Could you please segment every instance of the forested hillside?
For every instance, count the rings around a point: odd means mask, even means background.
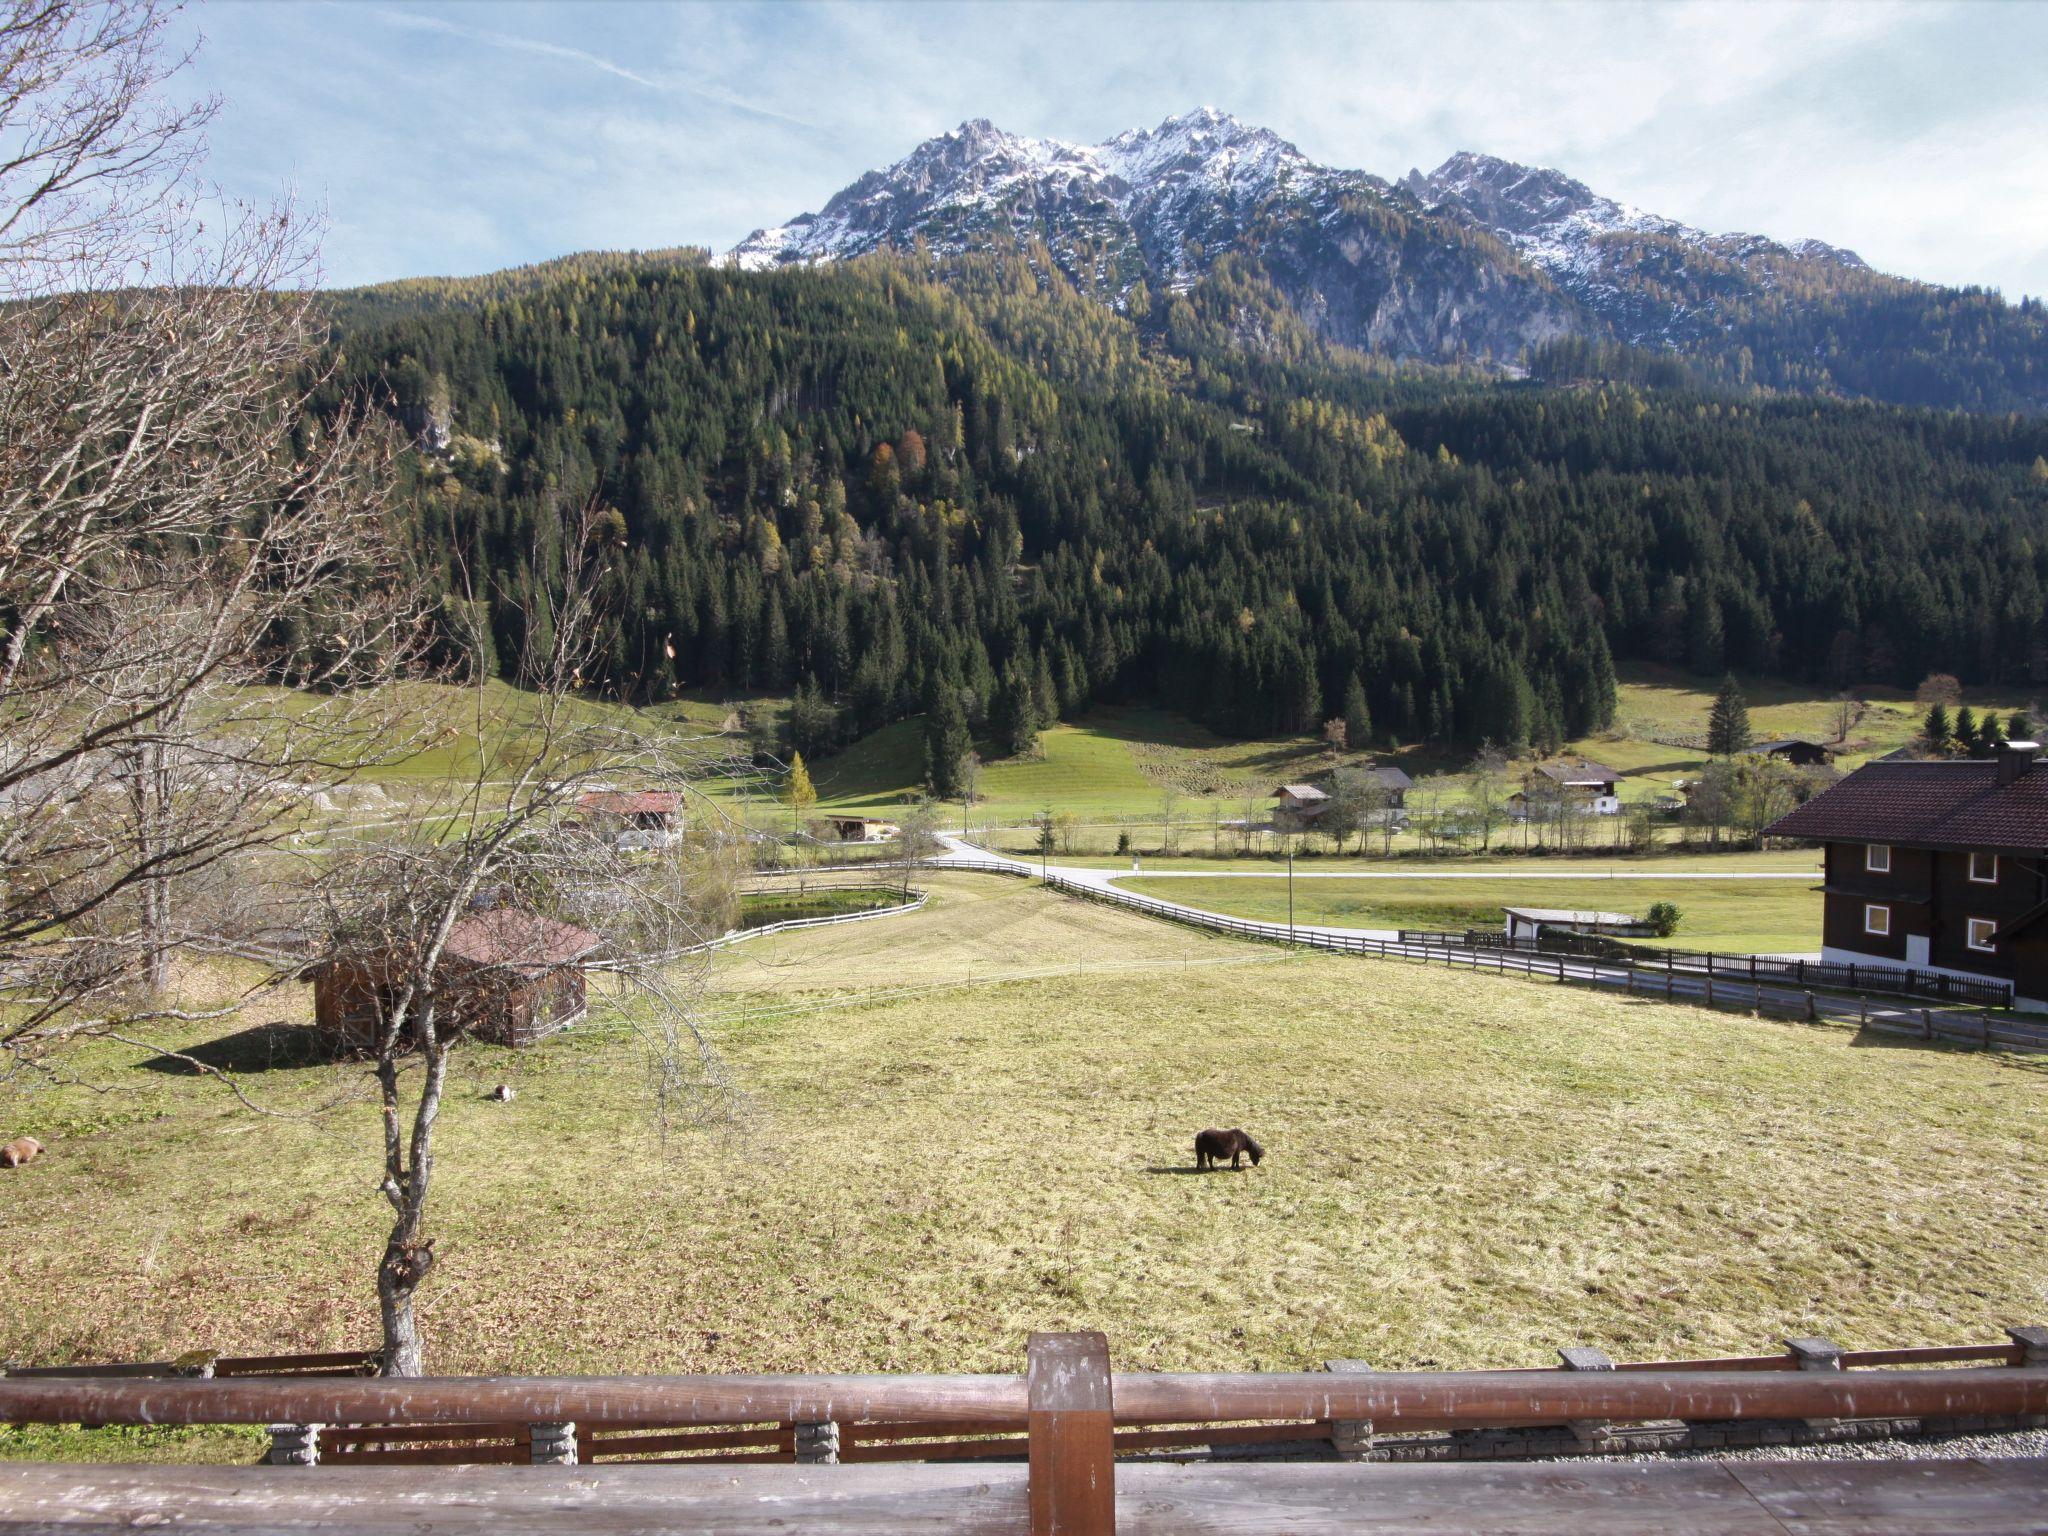
[[[514,656],[556,561],[560,508],[596,503],[618,586],[605,681],[636,699],[691,686],[797,692],[796,743],[808,752],[947,698],[1001,717],[1124,697],[1160,702],[1234,734],[1294,731],[1361,704],[1382,739],[1551,743],[1602,726],[1612,711],[1614,656],[1675,660],[1707,675],[1731,666],[1842,685],[1952,671],[1968,681],[2048,682],[2048,422],[1704,390],[1668,373],[1634,383],[1624,350],[1551,355],[1552,384],[1499,385],[1444,371],[1395,371],[1323,348],[1255,273],[1227,260],[1191,292],[1115,311],[1078,296],[1031,250],[956,259],[939,285],[919,258],[878,255],[824,269],[747,273],[656,257],[350,298],[340,311],[341,380],[386,387],[418,444],[413,516],[448,605],[483,603],[495,669]]]

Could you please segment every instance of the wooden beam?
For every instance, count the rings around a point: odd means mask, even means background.
[[[1030,1527],[1022,1466],[666,1466],[398,1468],[339,1467],[310,1473],[262,1467],[0,1463],[0,1529],[98,1536],[161,1526],[197,1536],[249,1536],[256,1531],[321,1531],[340,1536],[675,1536],[716,1530],[724,1536],[757,1536],[801,1530],[813,1536],[1022,1536]],[[1434,1536],[1548,1536],[1783,1536],[1787,1530],[1890,1536],[1929,1531],[2036,1530],[2048,1501],[2048,1460],[2008,1460],[1449,1464],[1354,1466],[1292,1463],[1124,1466],[1122,1536],[1235,1536],[1282,1529],[1294,1536],[1384,1536],[1426,1530]]]
[[[1030,1529],[1033,1536],[1112,1536],[1116,1529],[1112,1384],[1106,1335],[1094,1332],[1031,1334],[1028,1344],[1029,1468]]]

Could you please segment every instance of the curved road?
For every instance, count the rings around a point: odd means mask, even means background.
[[[1498,880],[1504,879],[1594,881],[1633,880],[1815,880],[1816,872],[1757,871],[1714,873],[1491,871],[1382,872],[1374,871],[1296,871],[1295,880]],[[1287,879],[1286,871],[1208,870],[1131,871],[1052,864],[1048,872],[1054,883],[1133,899],[1138,893],[1122,890],[1116,882],[1131,878],[1160,879]],[[999,865],[1032,877],[1040,876],[1041,863],[975,846],[956,834],[939,833],[946,852],[930,862],[937,864]],[[1293,932],[1343,938],[1397,939],[1399,930],[1303,924],[1294,925]],[[1234,916],[1179,901],[1151,895],[1141,898],[1157,908],[1207,916]]]

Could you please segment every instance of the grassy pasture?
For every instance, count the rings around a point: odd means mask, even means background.
[[[1294,916],[1297,923],[1361,928],[1500,929],[1508,905],[1643,913],[1653,901],[1672,900],[1682,911],[1680,927],[1667,942],[1676,947],[1754,953],[1818,951],[1821,941],[1822,899],[1816,886],[1803,880],[1565,881],[1504,877],[1496,881],[1403,879],[1360,881],[1298,877],[1294,882]],[[1224,879],[1134,877],[1117,881],[1119,888],[1254,920],[1286,922],[1289,914],[1286,878]]]
[[[2037,1261],[2048,1234],[2035,1171],[2048,1147],[2048,1080],[2034,1063],[1609,997],[1529,981],[1256,949],[1147,924],[1165,951],[1133,955],[1140,919],[987,879],[979,899],[949,884],[926,914],[770,940],[778,963],[733,955],[718,1043],[750,1102],[739,1130],[653,1125],[635,1038],[603,1021],[526,1052],[465,1052],[445,1120],[437,1223],[444,1260],[424,1302],[434,1369],[453,1371],[1013,1369],[1030,1328],[1104,1327],[1131,1367],[1288,1368],[1346,1354],[1398,1367],[1541,1364],[1562,1341],[1596,1343],[1620,1357],[1751,1351],[1798,1332],[1858,1345],[1984,1338],[2048,1305]],[[253,1117],[213,1086],[108,1051],[91,1064],[115,1092],[15,1082],[0,1097],[0,1130],[37,1130],[52,1151],[8,1180],[0,1354],[27,1361],[360,1345],[374,1328],[369,1276],[381,1228],[368,1100],[308,1118]],[[851,965],[887,962],[886,929],[926,976],[958,975],[964,985],[865,1004],[839,994]],[[316,1064],[247,1074],[245,1084],[275,1108],[310,1110],[361,1078],[358,1067]],[[1260,1170],[1200,1177],[1186,1173],[1194,1129],[1243,1123],[1271,1149]],[[135,1455],[247,1455],[242,1440],[131,1441]],[[52,1437],[0,1433],[0,1454],[52,1454]],[[1054,960],[1101,969],[1016,980]],[[500,1080],[521,1090],[510,1106],[482,1098]]]
[[[1131,821],[1141,847],[1155,843],[1163,794],[1176,794],[1187,846],[1207,845],[1209,816],[1242,816],[1248,797],[1262,814],[1280,782],[1321,778],[1336,762],[1313,735],[1236,742],[1182,717],[1144,706],[1106,706],[1045,730],[1036,756],[1006,759],[986,740],[976,823],[1021,823],[1048,805],[1096,822]],[[421,735],[416,751],[365,776],[401,797],[474,774],[481,761],[515,767],[535,707],[530,696],[496,682],[480,691],[429,684],[404,684],[396,697],[406,730]],[[1702,743],[1714,684],[1673,669],[1636,665],[1623,669],[1614,727],[1566,750],[1606,762],[1623,773],[1623,798],[1654,798],[1669,793],[1672,779],[1694,775],[1706,764]],[[886,811],[917,797],[923,776],[922,720],[899,721],[810,766],[824,809]],[[725,751],[744,750],[745,738],[732,729],[743,708],[773,719],[786,702],[773,696],[692,694],[642,709],[590,699],[577,707],[589,721],[714,738]],[[1791,733],[1831,738],[1836,706],[1823,690],[1753,679],[1744,682],[1758,739]],[[1918,728],[1922,710],[1897,690],[1864,689],[1841,765],[1847,768],[1906,743]],[[1418,796],[1440,787],[1453,802],[1461,793],[1465,755],[1415,746],[1375,759],[1400,763],[1418,780]],[[2006,712],[2030,702],[2018,693],[1973,689],[1966,698],[1973,708]],[[750,821],[778,826],[782,810],[762,794],[767,783],[751,786]],[[711,792],[737,801],[738,786],[720,783]],[[1114,846],[1115,828],[1100,831],[1104,850]],[[278,708],[299,708],[290,695],[278,694]]]

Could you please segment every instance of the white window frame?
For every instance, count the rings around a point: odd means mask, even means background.
[[[1999,876],[1999,856],[1995,854],[1984,854],[1972,851],[1968,855],[1968,880],[1974,883],[1996,884]],[[1981,876],[1978,871],[1979,859],[1988,859],[1990,864],[1990,874]]]
[[[1995,920],[1978,917],[1966,918],[1966,946],[1974,952],[1995,954],[1997,925]],[[1988,930],[1987,941],[1980,943],[1977,938],[1980,926]]]
[[[1878,904],[1866,904],[1864,910],[1864,932],[1869,935],[1889,937],[1891,932],[1890,920],[1891,912],[1888,905]]]
[[[1866,845],[1865,871],[1869,873],[1890,873],[1892,864],[1892,848],[1888,845]]]

